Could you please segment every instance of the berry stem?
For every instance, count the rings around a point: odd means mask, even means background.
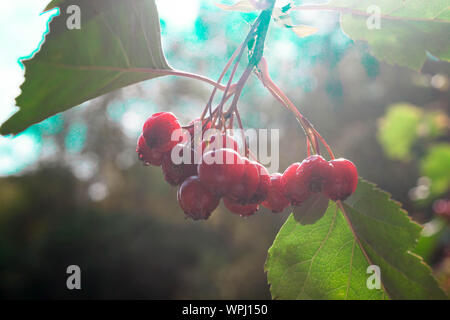
[[[331,149],[325,140],[313,126],[306,117],[303,116],[292,102],[284,93],[273,81],[270,77],[266,60],[262,58],[259,64],[259,70],[260,72],[259,77],[263,84],[275,98],[279,101],[289,110],[293,112],[300,124],[304,130],[306,135],[310,142],[314,152],[320,154],[319,144],[317,140],[318,138],[325,147],[331,159],[336,159]]]
[[[193,73],[179,70],[156,69],[146,68],[127,68],[105,67],[93,67],[89,66],[89,69],[116,71],[125,72],[130,72],[143,73],[154,74],[159,76],[168,75],[178,76],[193,79],[199,80],[212,85],[213,87],[222,91],[226,89],[226,86],[209,78],[208,77]]]
[[[261,22],[262,18],[262,14],[260,14],[252,26],[250,30],[245,39],[240,47],[239,52],[235,60],[233,68],[231,73],[226,87],[223,94],[222,99],[218,107],[219,108],[220,112],[222,112],[226,97],[238,66],[241,58],[249,40],[253,37],[256,29],[259,25]],[[236,86],[235,95],[243,89],[238,87],[240,82],[241,82],[242,76],[241,77],[241,78]]]
[[[236,109],[235,108],[234,113],[236,116],[241,133],[241,136],[243,141],[244,149],[244,153],[247,158],[248,156],[248,147],[246,141],[245,135],[241,118],[238,110]]]
[[[220,83],[231,65],[240,51],[242,47],[242,45],[240,45],[234,52],[224,68],[217,82]],[[217,90],[217,87],[214,87],[208,102],[200,118],[201,121],[203,121],[204,117],[205,116],[207,111],[209,110],[210,114],[212,112],[211,108],[213,99],[215,94]]]
[[[259,17],[261,20],[255,32],[254,36],[256,36],[256,42],[254,46],[253,52],[249,59],[249,64],[236,85],[236,89],[234,97],[228,112],[233,112],[237,107],[237,103],[239,99],[241,93],[246,82],[251,74],[253,70],[259,63],[263,56],[264,46],[267,33],[270,22],[275,1],[271,1],[267,9],[262,11]]]

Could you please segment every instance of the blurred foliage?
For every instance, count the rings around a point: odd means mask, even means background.
[[[428,53],[446,61],[450,61],[450,48],[447,44],[450,31],[449,18],[450,20],[448,1],[444,0],[426,1],[414,1],[394,0],[373,2],[373,0],[332,0],[325,5],[342,8],[342,28],[352,39],[367,41],[375,57],[388,63],[408,67],[419,71],[425,62]],[[379,16],[388,18],[379,19],[378,26],[376,22]],[[353,10],[360,14],[353,14]],[[418,42],[418,37],[422,38]]]
[[[387,156],[393,159],[406,161],[411,159],[411,149],[418,138],[425,139],[430,139],[435,138],[443,134],[448,126],[448,120],[445,114],[439,111],[431,112],[427,112],[416,106],[405,103],[400,103],[389,106],[385,116],[380,120],[379,125],[378,138]]]
[[[427,154],[422,161],[421,166],[421,170],[422,174],[428,177],[431,181],[431,185],[430,189],[432,195],[439,195],[446,192],[450,189],[450,144],[446,143],[442,143],[433,146],[429,149]]]
[[[414,252],[419,255],[428,263],[432,263],[434,258],[436,248],[442,248],[442,242],[450,235],[450,231],[446,226],[446,221],[441,218],[436,218],[425,224],[422,235],[418,242]]]
[[[385,117],[380,122],[380,128],[378,138],[386,154],[391,158],[399,160],[407,160],[411,158],[410,151],[411,147],[418,135],[418,129],[422,114],[422,110],[414,106],[406,104],[398,104],[390,107],[389,108]]]

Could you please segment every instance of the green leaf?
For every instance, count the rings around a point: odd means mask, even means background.
[[[435,138],[445,133],[445,129],[448,125],[448,117],[441,111],[426,112],[422,109],[416,106],[406,103],[398,103],[393,105],[388,106],[387,111],[384,117],[380,119],[378,129],[377,137],[385,153],[389,158],[397,160],[411,160],[411,148],[419,138]]]
[[[446,299],[445,295],[432,275],[431,270],[420,257],[412,253],[422,228],[410,220],[398,203],[390,199],[389,195],[361,178],[356,192],[339,207],[336,202],[331,202],[323,218],[313,225],[300,225],[292,214],[282,227],[269,251],[265,267],[273,298],[279,299]],[[368,289],[367,282],[370,275],[366,269],[371,265],[379,266],[381,273],[381,289]]]
[[[327,210],[329,201],[327,197],[320,193],[318,193],[313,195],[299,206],[295,206],[293,209],[293,214],[296,221],[304,225],[309,224],[313,224],[322,218]]]
[[[51,21],[50,30],[41,49],[32,59],[24,61],[25,69],[25,81],[21,87],[22,92],[15,102],[20,110],[0,127],[0,134],[16,134],[29,126],[57,113],[114,90],[145,80],[164,75],[151,70],[170,69],[162,51],[159,20],[154,0],[77,0],[55,0],[47,6],[47,10],[59,6],[60,14]],[[68,29],[66,22],[73,13],[67,13],[67,7],[74,4],[79,5],[81,16],[81,29]]]
[[[435,145],[431,147],[425,157],[422,161],[421,166],[421,173],[431,179],[431,185],[430,190],[432,195],[437,195],[442,194],[446,192],[450,189],[450,144],[445,143],[441,143]]]
[[[427,1],[421,0],[383,0],[379,1],[367,0],[332,0],[321,8],[341,12],[341,25],[343,30],[351,39],[367,41],[374,56],[391,64],[396,64],[418,70],[423,66],[428,52],[436,57],[446,61],[450,61],[450,43],[448,39],[450,32],[450,9],[448,0],[431,0]],[[381,15],[381,24],[379,29],[369,29],[366,22],[379,8]],[[295,10],[302,10],[302,6],[298,6]]]

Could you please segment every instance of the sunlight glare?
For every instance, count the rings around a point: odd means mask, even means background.
[[[199,8],[200,4],[200,0],[192,0],[188,1],[184,0],[157,0],[156,3],[158,11],[160,18],[164,20],[169,28],[179,29],[189,29],[194,26],[195,21],[198,15]]]

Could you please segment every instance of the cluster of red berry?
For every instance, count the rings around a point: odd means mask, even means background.
[[[173,113],[161,112],[152,115],[145,123],[136,150],[141,160],[147,165],[161,166],[166,181],[173,186],[178,186],[178,201],[185,214],[194,220],[207,219],[216,208],[222,198],[227,209],[233,213],[243,216],[249,216],[255,213],[261,204],[274,212],[281,212],[291,204],[298,206],[314,193],[322,192],[333,200],[343,200],[355,191],[357,183],[357,171],[352,162],[342,159],[327,161],[319,155],[310,156],[300,163],[293,163],[283,174],[277,173],[270,175],[263,165],[240,154],[238,144],[233,137],[224,133],[207,137],[202,136],[200,148],[194,148],[191,138],[194,134],[195,120],[183,129]],[[173,155],[177,153],[181,158],[190,160],[175,163]],[[202,134],[211,124],[202,123]],[[173,133],[177,130],[183,134],[177,135],[178,139],[173,139]]]

